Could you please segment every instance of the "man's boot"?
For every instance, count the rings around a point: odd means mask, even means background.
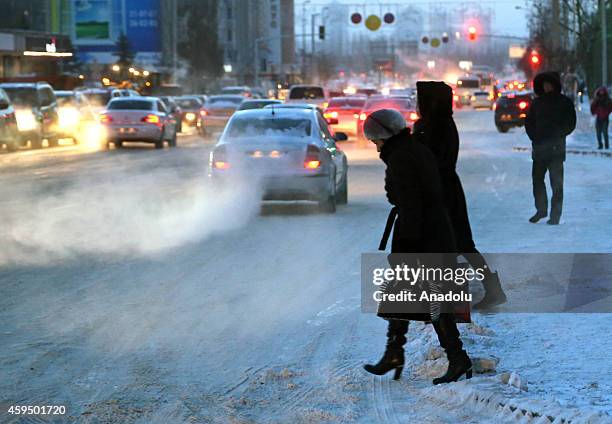
[[[369,364],[363,365],[366,371],[376,375],[383,375],[392,370],[395,370],[393,380],[399,380],[404,366],[404,351],[403,346],[406,342],[406,334],[408,330],[408,325],[409,321],[391,319],[388,324],[387,341],[386,349],[384,355],[376,365]]]

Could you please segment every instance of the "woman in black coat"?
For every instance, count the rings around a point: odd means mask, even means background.
[[[376,144],[381,158],[386,165],[385,188],[389,202],[393,205],[381,243],[380,250],[384,250],[391,230],[393,228],[392,253],[420,253],[420,260],[434,266],[445,264],[446,258],[454,258],[456,249],[453,230],[444,205],[443,192],[434,155],[423,145],[414,141],[402,115],[397,110],[383,109],[371,113],[364,123],[364,135]],[[429,304],[429,312],[413,311],[399,311],[385,312],[379,309],[379,316],[388,320],[387,343],[383,358],[375,365],[365,365],[365,370],[378,376],[395,369],[394,379],[399,379],[404,365],[404,349],[409,320],[432,321],[441,345],[446,351],[449,361],[449,368],[444,376],[434,379],[434,384],[455,381],[465,374],[467,378],[471,378],[471,362],[467,354],[462,348],[462,344],[453,314]],[[436,262],[431,264],[431,257],[442,259]]]
[[[486,270],[485,277],[483,284],[485,291],[484,297],[473,309],[485,309],[506,302],[506,296],[502,289],[497,273],[491,272],[484,258],[477,249],[473,240],[465,196],[460,179],[456,171],[459,149],[459,135],[453,118],[452,103],[452,89],[443,82],[427,81],[417,82],[417,89],[418,107],[421,119],[414,124],[414,135],[417,140],[428,147],[436,157],[444,193],[445,204],[453,226],[458,251],[466,258],[472,267]]]

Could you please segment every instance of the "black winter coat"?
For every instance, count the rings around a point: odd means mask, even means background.
[[[435,157],[423,144],[414,141],[408,128],[384,142],[380,156],[387,166],[385,177],[385,189],[389,201],[397,211],[393,232],[390,262],[392,266],[398,265],[393,253],[434,253],[438,255],[417,255],[423,265],[431,267],[447,267],[455,258],[454,253],[456,249],[453,230],[444,205],[443,193]],[[384,303],[380,305],[378,315],[386,319],[398,319],[428,321],[432,320],[432,315],[428,312],[433,306],[426,302],[411,310],[399,313],[395,310],[390,311]],[[434,306],[444,311],[443,306]],[[390,292],[397,288],[390,288]]]
[[[452,89],[442,82],[417,82],[417,92],[421,119],[414,124],[414,138],[429,148],[436,156],[444,197],[444,202],[454,230],[457,251],[461,253],[472,253],[475,249],[468,213],[466,200],[460,179],[456,171],[459,149],[459,138],[457,129],[452,116]]]
[[[576,112],[572,101],[561,93],[561,86],[559,75],[553,72],[545,72],[537,75],[534,80],[534,90],[537,96],[530,106],[525,122],[525,129],[532,142],[532,160],[565,160],[566,154],[566,138],[576,127]],[[544,93],[543,85],[546,81],[550,82],[555,88],[554,92]]]

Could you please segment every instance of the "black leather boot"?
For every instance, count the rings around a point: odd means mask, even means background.
[[[547,214],[538,212],[529,219],[529,222],[533,223],[537,223],[540,219],[544,218],[548,215]]]
[[[403,346],[406,342],[406,334],[408,330],[408,321],[400,320],[389,320],[387,336],[387,345],[384,355],[376,365],[368,364],[364,365],[364,369],[368,372],[377,375],[383,375],[392,370],[395,370],[393,380],[399,380],[404,366],[404,351]]]
[[[483,281],[483,285],[485,290],[485,295],[478,303],[473,306],[474,310],[481,310],[486,309],[505,303],[507,298],[501,286],[499,276],[497,272],[489,273]]]
[[[442,376],[433,380],[434,385],[452,382],[456,381],[465,374],[467,380],[472,377],[472,363],[466,352],[462,348],[462,343],[454,318],[451,314],[441,314],[438,321],[433,322],[441,347],[445,350],[449,363],[447,372]]]

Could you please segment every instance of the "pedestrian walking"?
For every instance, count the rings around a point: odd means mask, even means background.
[[[428,148],[414,140],[403,116],[397,110],[383,109],[371,113],[364,123],[364,135],[376,145],[381,159],[386,164],[385,179],[385,188],[388,200],[393,205],[381,243],[380,250],[385,250],[388,235],[393,231],[391,252],[421,254],[430,253],[453,256],[456,249],[453,230],[445,208],[442,188],[435,158]],[[404,347],[410,319],[432,322],[441,346],[446,352],[449,362],[448,370],[444,375],[433,380],[434,384],[456,381],[464,375],[469,379],[472,374],[472,363],[463,346],[453,313],[443,310],[439,313],[415,312],[395,313],[379,311],[378,315],[388,321],[386,350],[381,360],[376,365],[368,364],[363,367],[372,374],[381,375],[395,369],[394,379],[399,379],[404,365]]]
[[[485,290],[485,294],[482,300],[474,305],[474,309],[487,309],[506,302],[507,298],[501,286],[498,274],[490,269],[481,253],[477,250],[472,234],[465,195],[461,182],[456,170],[460,144],[458,132],[453,118],[452,101],[452,89],[443,82],[429,81],[418,81],[417,86],[417,99],[420,118],[414,125],[414,138],[428,147],[434,154],[436,158],[444,195],[445,204],[453,227],[458,253],[465,257],[473,268],[483,269],[485,277],[482,282]]]
[[[576,127],[576,113],[572,101],[561,93],[561,85],[559,74],[555,72],[544,72],[537,75],[534,80],[533,85],[536,97],[529,108],[525,122],[525,129],[532,142],[532,176],[533,190],[536,212],[528,221],[535,223],[548,216],[548,200],[545,182],[545,176],[548,171],[552,192],[549,225],[558,225],[562,214],[563,195],[564,163],[566,156],[566,138]]]
[[[609,123],[609,116],[612,112],[612,99],[611,99],[607,88],[602,86],[597,89],[593,100],[591,103],[590,108],[591,114],[596,117],[595,122],[596,135],[598,144],[598,149],[603,149],[605,144],[605,149],[609,149],[609,137],[608,133]]]

